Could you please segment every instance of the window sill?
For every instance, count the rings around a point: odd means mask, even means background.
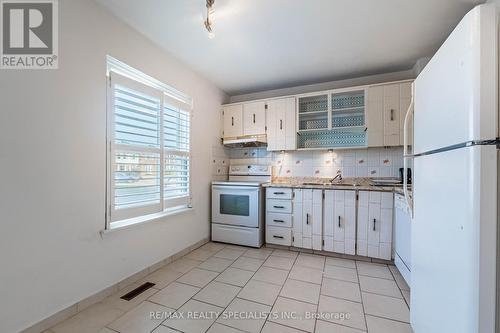
[[[129,219],[121,221],[114,222],[110,229],[105,229],[100,231],[101,236],[121,230],[134,228],[142,225],[151,223],[159,221],[164,218],[169,216],[173,216],[181,214],[188,212],[194,211],[193,207],[180,207],[182,208],[177,208],[166,210],[162,212],[134,218]]]

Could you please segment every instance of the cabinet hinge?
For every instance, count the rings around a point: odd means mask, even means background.
[[[322,198],[325,199],[325,193],[323,191],[322,196]]]
[[[295,192],[292,192],[292,198],[295,198]]]
[[[356,200],[359,200],[359,195],[360,194],[356,193]]]
[[[269,109],[268,108],[268,105],[266,103],[265,105],[265,110]]]
[[[267,131],[267,126],[265,126],[265,130]]]
[[[322,241],[322,246],[326,245],[325,244],[324,238]]]
[[[294,242],[294,236],[292,236],[292,242]]]

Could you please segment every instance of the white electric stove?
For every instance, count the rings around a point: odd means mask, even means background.
[[[254,247],[258,247],[262,246],[264,239],[264,192],[260,184],[266,183],[271,181],[271,166],[265,165],[231,165],[229,168],[229,181],[218,181],[212,182],[212,240],[222,242]]]

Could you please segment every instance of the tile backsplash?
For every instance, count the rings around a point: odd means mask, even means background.
[[[212,148],[210,166],[209,166],[212,170],[212,180],[217,180],[221,181],[223,180],[227,180],[230,161],[230,149],[226,148],[220,144],[216,145],[213,145]]]
[[[273,175],[276,177],[321,177],[328,178],[333,177],[340,171],[343,177],[399,177],[399,168],[403,168],[403,150],[401,146],[394,148],[375,148],[344,150],[327,151],[327,150],[279,152],[269,152],[264,148],[254,148],[226,149],[226,153],[228,153],[230,158],[229,164],[273,164]]]

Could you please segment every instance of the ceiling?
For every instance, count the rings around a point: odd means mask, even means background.
[[[343,79],[410,69],[419,58],[431,56],[438,48],[467,11],[483,0],[215,0],[214,39],[209,39],[202,22],[206,13],[205,0],[97,0],[119,17],[196,71],[207,78],[230,95]]]

